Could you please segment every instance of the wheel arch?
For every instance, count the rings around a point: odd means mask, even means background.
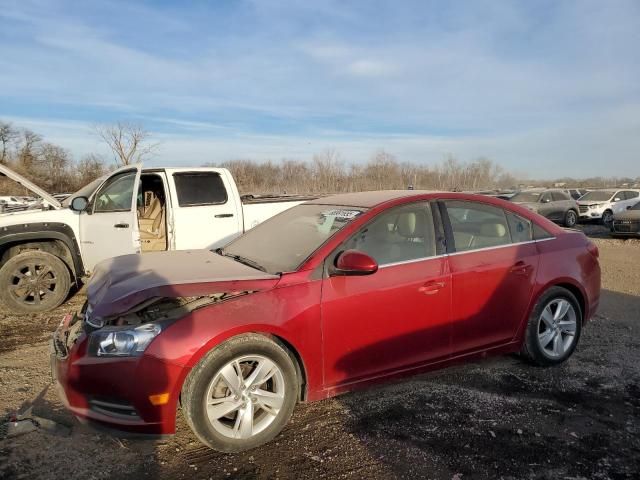
[[[63,260],[70,270],[76,283],[84,274],[84,267],[78,244],[73,231],[68,225],[60,223],[53,224],[47,223],[39,223],[9,226],[0,229],[0,267],[12,257],[25,250],[40,250],[57,256]]]
[[[573,279],[567,278],[560,278],[549,282],[539,289],[537,294],[531,303],[527,317],[528,318],[540,298],[552,287],[560,287],[565,289],[572,293],[576,298],[579,304],[581,311],[583,325],[588,314],[587,310],[588,308],[586,300],[587,298],[586,293],[581,285]]]
[[[223,343],[234,338],[242,335],[251,334],[260,335],[270,339],[281,346],[288,354],[291,359],[295,369],[299,385],[298,392],[298,401],[307,401],[308,386],[308,372],[302,355],[294,343],[281,332],[272,330],[267,328],[253,328],[246,328],[225,333],[212,339],[196,352],[191,357],[185,366],[185,371],[180,380],[177,390],[181,392],[185,381],[189,373],[197,363],[201,361],[208,353]]]

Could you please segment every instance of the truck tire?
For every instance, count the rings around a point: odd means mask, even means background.
[[[15,311],[26,313],[34,313],[47,311],[55,308],[64,302],[69,293],[71,282],[70,273],[66,264],[58,257],[46,252],[34,250],[20,253],[7,261],[0,270],[0,298],[6,306]]]

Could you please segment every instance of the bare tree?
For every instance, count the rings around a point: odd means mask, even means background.
[[[5,122],[0,122],[0,141],[2,149],[0,153],[0,164],[7,164],[9,159],[9,145],[13,142],[18,138],[19,132],[12,127],[11,123]]]
[[[21,133],[19,141],[19,146],[17,154],[17,158],[18,166],[22,171],[27,172],[31,170],[37,162],[37,158],[39,153],[38,148],[42,140],[41,136],[29,130],[25,129]]]
[[[129,122],[118,122],[114,124],[98,125],[94,127],[96,133],[109,147],[113,153],[116,164],[123,166],[139,162],[144,158],[154,153],[158,146],[158,143],[148,143],[151,135],[142,125]]]
[[[93,154],[87,154],[76,164],[76,171],[77,183],[80,187],[86,185],[105,174],[107,170],[103,160],[100,156]]]

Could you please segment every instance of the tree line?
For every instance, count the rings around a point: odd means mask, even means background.
[[[420,189],[474,191],[501,189],[513,189],[523,186],[548,186],[558,182],[573,187],[607,187],[640,182],[640,178],[612,178],[598,177],[583,179],[564,178],[551,181],[522,180],[489,159],[481,158],[464,163],[451,156],[434,163],[420,163],[401,161],[385,150],[376,151],[367,163],[346,162],[336,149],[329,149],[313,156],[310,161],[288,159],[260,162],[248,159],[240,159],[204,166],[220,166],[228,168],[233,174],[241,193],[281,193],[296,194],[346,192],[386,189]],[[152,135],[139,124],[127,122],[93,126],[96,140],[106,143],[113,155],[113,163],[109,163],[100,155],[88,154],[75,161],[67,149],[47,141],[37,133],[0,120],[0,163],[6,165],[52,193],[74,192],[115,167],[135,163],[155,154],[159,145],[152,142]],[[0,179],[0,195],[30,195],[25,190],[7,179]]]
[[[87,154],[75,162],[68,150],[60,146],[44,140],[42,136],[28,129],[15,127],[10,123],[0,121],[0,163],[21,174],[49,192],[55,193],[75,191],[107,172],[108,168],[103,159],[95,154]],[[4,177],[0,186],[2,195],[30,195],[32,194]]]
[[[304,194],[312,193],[351,192],[370,190],[393,189],[479,190],[501,188],[512,188],[517,182],[516,178],[501,167],[488,159],[482,158],[469,162],[461,162],[452,157],[448,157],[442,162],[430,165],[399,161],[395,156],[383,150],[376,152],[369,161],[363,164],[345,162],[337,151],[329,149],[321,154],[314,155],[310,162],[299,160],[290,160],[259,162],[248,160],[234,160],[217,164],[207,164],[228,168],[232,173],[241,192]]]

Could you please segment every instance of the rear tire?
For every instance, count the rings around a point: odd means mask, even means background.
[[[574,228],[577,223],[578,215],[576,211],[574,210],[568,210],[565,215],[564,222],[564,226],[568,228]]]
[[[47,311],[56,308],[66,300],[70,290],[71,279],[68,267],[61,259],[47,252],[34,250],[20,253],[7,261],[0,270],[0,297],[7,307],[23,313],[35,313]]]
[[[262,445],[277,436],[291,418],[298,396],[299,384],[295,368],[290,356],[284,347],[265,336],[256,334],[245,334],[233,338],[221,344],[208,353],[193,369],[188,376],[182,390],[182,409],[188,424],[199,440],[213,449],[227,453],[244,451]]]
[[[540,366],[550,366],[559,364],[567,360],[573,353],[578,343],[580,337],[582,324],[582,312],[576,297],[569,291],[561,287],[551,287],[538,300],[531,313],[526,327],[525,336],[521,352],[522,356],[531,363]]]

